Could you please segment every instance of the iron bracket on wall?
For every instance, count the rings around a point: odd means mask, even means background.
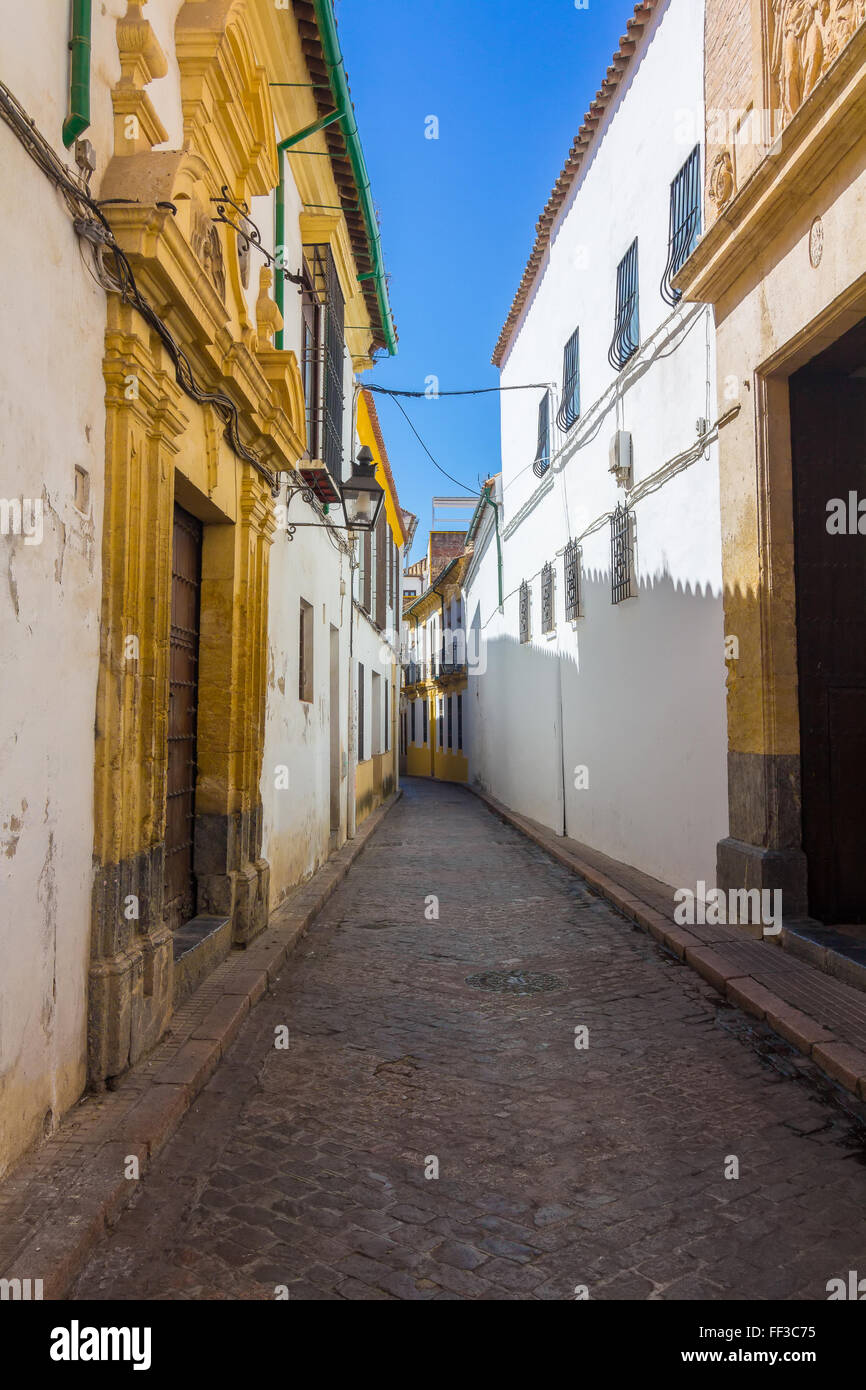
[[[248,206],[244,201],[238,202],[231,197],[227,187],[223,186],[220,197],[210,199],[216,206],[217,216],[212,219],[215,223],[220,222],[232,228],[245,245],[255,247],[263,256],[269,265],[274,266],[285,278],[299,287],[299,293],[303,292],[304,278],[300,271],[296,274],[291,272],[281,264],[279,258],[271,254],[262,244],[260,230],[250,216]]]

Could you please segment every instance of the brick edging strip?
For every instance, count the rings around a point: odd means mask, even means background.
[[[724,943],[709,945],[637,896],[634,891],[608,877],[564,845],[552,830],[547,833],[479,788],[464,784],[495,816],[514,827],[555,860],[585,880],[591,888],[696,971],[732,1003],[766,1023],[840,1085],[860,1099],[866,1101],[866,1053],[835,1036],[831,1030],[772,992],[725,956]]]
[[[234,951],[199,987],[203,992],[216,974],[218,996],[200,1018],[194,1019],[177,1047],[160,1047],[123,1078],[128,1086],[99,1099],[104,1113],[85,1142],[92,1153],[64,1183],[62,1201],[34,1225],[26,1220],[36,1192],[51,1180],[52,1156],[56,1161],[55,1181],[64,1182],[65,1148],[75,1141],[67,1132],[76,1107],[65,1118],[56,1134],[22,1159],[0,1186],[0,1222],[5,1227],[4,1256],[0,1263],[0,1278],[42,1279],[44,1299],[63,1299],[92,1251],[129,1204],[153,1160],[166,1145],[236,1037],[246,1017],[279,975],[286,961],[401,795],[399,788],[367,817],[353,839],[345,842],[307,882],[297,886],[271,914],[268,926],[246,949]],[[127,1179],[123,1170],[131,1155],[138,1159],[139,1179]],[[22,1238],[9,1259],[16,1219],[22,1228]],[[132,1086],[142,1092],[130,1106],[127,1102]],[[195,1010],[196,993],[183,1008]],[[173,1054],[160,1064],[160,1053],[168,1050]]]

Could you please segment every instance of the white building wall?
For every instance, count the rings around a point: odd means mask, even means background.
[[[0,587],[0,646],[3,654],[0,711],[0,1173],[30,1143],[51,1129],[78,1097],[85,1082],[86,981],[89,956],[93,842],[94,716],[98,665],[105,437],[103,361],[106,300],[83,261],[70,216],[59,196],[4,122],[0,122],[0,157],[7,194],[0,204],[0,304],[0,499],[27,499],[42,506],[41,540],[31,545],[22,534],[0,534],[4,578]],[[0,74],[41,132],[71,169],[75,160],[60,138],[68,107],[68,6],[55,0],[32,0],[0,28]],[[111,0],[94,8],[91,142],[98,162],[92,185],[95,191],[114,147],[110,88],[120,75],[115,39],[115,19],[126,10],[124,0]],[[75,469],[82,470],[78,494]]]
[[[714,338],[710,309],[685,305],[672,311],[658,291],[668,254],[670,184],[692,150],[697,122],[683,123],[681,111],[701,108],[703,79],[703,7],[695,0],[669,0],[648,31],[554,228],[549,250],[502,366],[502,385],[557,382],[551,415],[558,410],[564,344],[580,328],[581,419],[564,440],[553,426],[551,467],[540,483],[533,473],[540,391],[511,391],[501,396],[504,615],[497,614],[495,539],[490,515],[467,579],[467,624],[480,624],[486,639],[484,673],[470,678],[470,776],[515,810],[673,884],[715,881],[715,845],[727,832],[724,651],[717,449],[695,450],[697,418],[716,419]],[[633,506],[637,597],[612,604],[609,514],[626,495],[609,472],[608,445],[616,428],[632,432],[634,450]],[[640,352],[617,374],[607,359],[615,319],[616,267],[636,235],[639,241]],[[565,625],[563,551],[569,538],[581,538],[584,617]],[[542,635],[540,573],[546,560],[555,564],[556,633]],[[532,641],[519,644],[518,589],[524,578],[531,586]],[[655,478],[669,464],[672,477]]]
[[[349,558],[335,543],[347,535],[343,529],[328,535],[317,512],[295,494],[282,521],[299,526],[291,540],[284,524],[278,524],[270,552],[266,726],[262,774],[263,856],[270,864],[270,905],[276,906],[293,886],[311,875],[326,860],[332,846],[331,805],[331,627],[339,633],[340,819],[337,841],[346,839],[349,741],[349,628],[352,610],[352,573]],[[296,270],[303,260],[299,220],[302,201],[285,160],[285,237],[287,263]],[[299,697],[299,634],[301,600],[312,605],[314,700],[306,702]],[[301,361],[302,303],[295,286],[286,282],[283,346]],[[255,199],[251,212],[262,232],[263,245],[273,251],[274,197]],[[348,460],[351,434],[352,381],[351,365],[347,360],[344,399],[344,454]],[[252,309],[258,294],[258,273],[263,259],[254,251],[248,297]],[[341,509],[335,509],[335,521],[343,522]],[[279,502],[286,504],[285,488]]]

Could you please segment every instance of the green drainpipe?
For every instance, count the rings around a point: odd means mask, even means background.
[[[70,96],[69,113],[63,125],[62,134],[63,143],[68,149],[90,125],[90,91],[92,0],[72,0],[72,35],[69,46],[71,56],[70,69]]]
[[[467,536],[472,534],[480,509],[485,502],[493,508],[494,512],[497,546],[499,608],[503,607],[503,577],[501,541],[499,527],[499,505],[491,498],[492,484],[485,484],[481,491],[478,503],[469,525]]]
[[[329,72],[329,78],[335,106],[341,112],[340,125],[345,139],[365,221],[373,269],[365,278],[374,279],[386,345],[390,356],[395,356],[397,351],[396,336],[391,315],[379,230],[371,194],[369,177],[352,108],[337,32],[332,0],[313,0],[314,10],[324,53]]]
[[[341,118],[342,112],[338,110],[330,113],[293,135],[280,142],[277,147],[279,176],[276,192],[275,209],[275,246],[278,255],[285,255],[285,151],[328,126]],[[278,271],[275,277],[275,301],[282,317],[284,315],[285,293],[285,279]],[[274,339],[278,351],[284,348],[284,332],[281,328]]]
[[[497,546],[499,607],[503,608],[503,579],[502,556],[501,542],[499,524],[499,505],[493,501],[489,493],[485,489],[485,500],[494,510],[495,525]]]

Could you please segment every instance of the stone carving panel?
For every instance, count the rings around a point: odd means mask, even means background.
[[[213,222],[201,208],[196,206],[194,210],[191,245],[193,251],[220,297],[225,301],[226,287],[226,274],[219,232]]]
[[[787,123],[814,89],[823,74],[835,60],[866,18],[866,0],[765,0],[771,98],[774,108],[780,110],[783,123]]]

